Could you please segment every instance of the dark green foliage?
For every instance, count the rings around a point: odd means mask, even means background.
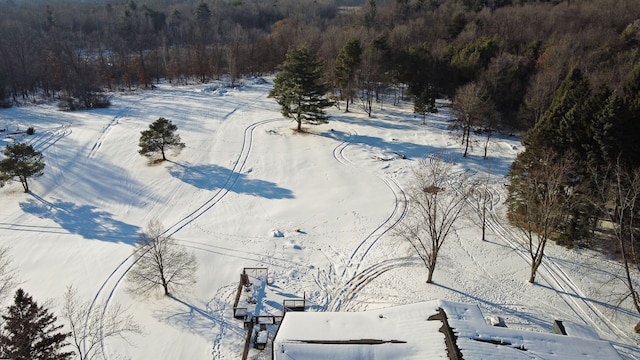
[[[526,144],[531,147],[542,147],[549,148],[558,153],[564,153],[571,150],[578,150],[577,146],[585,139],[585,120],[583,112],[584,107],[591,93],[590,84],[579,69],[574,68],[567,76],[555,93],[551,105],[534,127],[526,138]]]
[[[322,81],[323,66],[314,53],[306,45],[289,49],[284,63],[280,66],[280,70],[274,79],[274,87],[268,96],[274,98],[281,107],[281,111],[284,116],[291,118],[297,122],[297,130],[301,131],[301,122],[310,122],[315,123],[326,122],[327,118],[323,108],[331,106],[331,102],[326,99],[328,88]]]
[[[601,96],[592,96],[590,83],[584,76],[580,69],[574,68],[569,73],[556,91],[550,107],[543,115],[526,138],[527,149],[519,154],[510,170],[511,178],[516,179],[526,176],[526,169],[538,163],[541,154],[549,151],[555,154],[564,154],[563,158],[571,159],[574,166],[571,171],[564,186],[572,193],[589,193],[588,153],[596,151],[597,147],[590,129],[592,122],[591,117],[600,110],[602,97],[606,98],[605,94],[597,93]],[[553,230],[558,232],[555,238],[568,246],[586,236],[594,215],[594,210],[585,199],[573,198],[571,202],[567,202],[567,217]],[[514,181],[510,188],[510,197],[515,198],[517,193],[522,192],[521,186],[529,186],[526,182],[521,183]],[[553,156],[549,161],[553,162],[560,158]],[[591,154],[593,158],[602,156]]]
[[[28,145],[23,143],[17,143],[13,145],[7,145],[4,152],[5,158],[0,161],[0,185],[7,181],[16,180],[20,181],[24,189],[24,193],[29,192],[28,179],[34,177],[38,177],[43,175],[45,166],[41,152],[34,149],[32,145]]]
[[[622,151],[615,132],[620,125],[621,120],[624,116],[624,106],[621,98],[607,87],[602,87],[590,98],[588,109],[594,110],[592,119],[590,122],[588,131],[593,136],[584,145],[586,152],[586,160],[592,167],[603,167],[610,163],[614,163],[619,155]]]
[[[14,297],[14,304],[9,306],[7,315],[3,315],[4,325],[4,331],[0,336],[0,355],[3,359],[20,360],[59,360],[70,359],[73,353],[61,351],[67,345],[65,342],[69,334],[61,332],[62,326],[55,324],[57,318],[45,308],[39,305],[26,293],[22,289],[18,289]]]
[[[181,142],[180,136],[176,134],[177,128],[171,121],[162,117],[150,124],[148,130],[141,131],[141,136],[139,142],[140,154],[147,157],[151,156],[155,153],[161,153],[163,162],[166,159],[166,151],[170,149],[177,151],[179,151],[185,147],[185,144]]]
[[[600,182],[601,170],[607,168],[613,162],[620,161],[626,164],[633,164],[637,155],[633,150],[637,143],[639,132],[633,128],[632,112],[633,104],[632,98],[627,98],[626,102],[605,85],[592,92],[590,82],[579,69],[574,68],[569,73],[554,94],[551,105],[526,137],[526,150],[518,156],[511,168],[512,174],[536,161],[540,153],[548,150],[570,157],[574,166],[570,174],[569,181],[564,185],[572,193],[581,195],[573,198],[567,211],[568,216],[565,222],[559,229],[557,240],[568,246],[581,239],[585,238],[594,227],[598,216],[595,184]],[[520,192],[518,182],[511,184],[510,193]],[[625,89],[629,95],[633,92],[631,85]]]
[[[634,167],[640,166],[640,73],[640,65],[638,65],[630,78],[625,85],[623,91],[624,116],[622,116],[620,122],[615,125],[614,132],[620,145],[621,158],[624,163]]]
[[[487,68],[482,74],[480,78],[491,98],[496,106],[496,110],[507,117],[515,117],[509,115],[516,114],[522,105],[528,80],[533,68],[527,58],[509,54],[503,53],[494,57],[489,64]]]
[[[451,61],[450,59],[451,66],[454,70],[458,79],[456,79],[458,84],[464,84],[474,79],[481,70],[487,67],[491,60],[497,53],[499,49],[499,43],[496,37],[482,37],[461,46],[451,48],[450,53]]]
[[[196,20],[200,27],[201,26],[205,26],[209,24],[210,22],[211,15],[211,11],[208,6],[204,1],[202,1],[197,5],[195,13],[196,15]]]
[[[334,72],[336,79],[336,84],[341,90],[341,97],[346,100],[346,107],[345,111],[349,112],[349,101],[353,102],[354,90],[354,84],[356,71],[361,62],[362,48],[359,39],[350,39],[343,47],[337,57]]]
[[[437,109],[435,105],[435,97],[432,88],[426,88],[423,92],[415,96],[414,105],[414,112],[423,116],[423,123],[425,122],[427,113],[436,113]]]
[[[457,12],[452,18],[448,26],[448,34],[451,39],[456,38],[464,29],[467,24],[467,20],[466,15],[462,12]]]
[[[408,85],[408,91],[415,96],[420,96],[426,91],[432,91],[435,77],[436,79],[435,68],[435,61],[429,49],[428,44],[424,43],[418,46],[402,51],[398,58],[397,65],[399,69],[398,79]]]

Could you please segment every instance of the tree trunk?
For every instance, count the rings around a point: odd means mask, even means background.
[[[464,152],[463,157],[466,157],[468,153],[470,138],[470,127],[466,127],[464,131],[464,135],[465,148]]]
[[[489,130],[485,130],[487,131],[487,136],[484,148],[484,158],[486,161],[487,157],[488,147],[490,139],[491,133]]]
[[[539,256],[532,260],[532,263],[530,277],[528,281],[530,283],[534,283],[535,281],[536,274],[538,269],[541,264],[542,260],[542,256]]]
[[[434,248],[432,251],[431,258],[429,261],[428,268],[428,277],[426,282],[428,283],[432,283],[432,278],[435,271],[438,254],[437,245],[437,241],[436,244],[433,244]]]
[[[161,280],[164,292],[164,295],[167,296],[169,295],[168,284],[167,280],[165,279],[164,274],[161,274]]]
[[[625,272],[625,279],[632,302],[636,311],[640,313],[640,297],[634,286],[634,282],[633,282],[630,270],[630,261],[628,258],[624,242],[620,240],[620,249]],[[628,216],[633,216],[632,214]],[[632,229],[628,231],[633,231]]]
[[[27,178],[22,178],[21,176],[20,181],[23,187],[24,191],[24,193],[29,193],[29,189],[28,182]]]

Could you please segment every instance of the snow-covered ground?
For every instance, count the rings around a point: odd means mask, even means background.
[[[53,298],[51,309],[58,314],[67,285],[74,285],[81,297],[104,309],[116,303],[126,305],[144,329],[144,334],[106,341],[100,351],[109,359],[240,359],[246,334],[241,321],[233,318],[232,309],[240,274],[245,267],[268,267],[268,281],[259,300],[261,314],[279,315],[281,300],[306,296],[309,311],[362,311],[435,299],[477,304],[486,316],[502,316],[509,328],[551,333],[553,319],[584,325],[612,344],[625,359],[640,358],[640,337],[631,331],[640,318],[626,303],[617,312],[612,305],[622,284],[611,279],[621,272],[616,263],[588,250],[568,251],[552,244],[535,284],[527,283],[529,268],[519,234],[504,219],[505,173],[521,146],[517,138],[497,137],[490,144],[488,161],[482,159],[482,142],[477,143],[469,158],[463,158],[460,145],[447,131],[448,107],[426,119],[412,115],[410,103],[377,105],[372,119],[354,106],[348,115],[333,107],[329,124],[307,127],[309,134],[293,133],[294,123],[282,117],[274,100],[267,98],[271,83],[249,78],[242,87],[159,85],[156,90],[114,95],[111,108],[92,111],[59,112],[54,105],[25,106],[0,111],[0,124],[34,126],[36,135],[5,137],[0,144],[24,140],[43,152],[46,164],[45,175],[31,182],[32,194],[24,194],[18,182],[0,189],[0,244],[9,246],[25,290],[40,303]],[[426,272],[403,241],[393,237],[392,227],[405,215],[405,189],[420,157],[441,154],[480,176],[491,175],[492,205],[487,241],[481,239],[477,213],[471,209],[457,227],[457,233],[444,245],[432,285],[425,284]],[[132,249],[139,233],[152,219],[158,219],[175,239],[195,253],[199,264],[197,285],[190,291],[170,297],[137,298],[126,291],[125,275],[132,262]],[[140,131],[162,116],[176,124],[186,148],[166,162],[152,165],[137,153]],[[270,354],[251,351],[251,358],[269,358]]]

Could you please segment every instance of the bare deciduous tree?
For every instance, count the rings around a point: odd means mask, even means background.
[[[491,191],[489,187],[491,173],[487,173],[485,177],[476,180],[472,185],[472,190],[470,198],[472,204],[478,216],[478,218],[482,232],[482,241],[486,241],[486,229],[488,214],[486,213],[492,209],[491,197]]]
[[[148,224],[146,231],[142,233],[134,251],[138,260],[127,275],[132,293],[143,295],[155,292],[158,288],[162,288],[164,295],[169,295],[173,291],[189,287],[195,283],[196,279],[197,262],[194,254],[189,252],[172,238],[165,235],[163,227],[156,219]]]
[[[411,187],[408,192],[409,205],[407,215],[397,228],[396,235],[408,241],[428,270],[427,283],[431,283],[436,266],[440,250],[446,240],[455,230],[454,225],[462,213],[470,193],[470,178],[468,173],[464,172],[458,173],[454,172],[453,165],[437,157],[429,157],[421,160],[419,167],[414,170],[414,177]]]
[[[70,336],[72,345],[79,359],[84,360],[96,359],[100,354],[97,350],[102,342],[107,339],[117,337],[126,340],[126,336],[130,334],[142,334],[142,328],[133,320],[133,316],[124,308],[118,304],[110,304],[107,311],[103,312],[104,306],[91,306],[90,302],[86,301],[82,301],[78,298],[76,289],[69,285],[63,299],[62,318],[66,320],[70,329]]]
[[[509,172],[510,186],[509,196],[507,200],[510,220],[516,224],[526,239],[525,246],[531,260],[531,268],[529,282],[534,284],[537,271],[543,261],[545,248],[548,241],[567,220],[573,190],[569,187],[572,163],[568,157],[559,155],[549,150],[543,150],[538,153],[529,153],[524,156],[519,156],[513,164]]]
[[[10,247],[6,246],[0,246],[0,300],[5,300],[15,287],[18,285],[18,282],[16,270],[13,266],[13,259],[10,253]]]
[[[451,128],[460,134],[461,141],[465,148],[463,156],[466,157],[469,151],[471,135],[475,127],[482,127],[489,131],[487,139],[487,144],[491,131],[490,126],[493,122],[494,105],[485,89],[479,84],[474,82],[463,86],[457,91],[453,101],[453,108],[456,114]],[[486,156],[486,146],[485,148],[485,158]]]
[[[637,236],[638,226],[635,222],[638,218],[638,206],[640,206],[640,169],[628,170],[619,161],[604,171],[599,171],[600,176],[595,176],[596,180],[597,205],[600,209],[605,221],[609,224],[615,239],[623,268],[623,275],[621,279],[625,285],[626,291],[619,295],[617,306],[630,299],[635,310],[640,314],[640,294],[638,290],[640,284],[633,274],[635,272],[640,272],[640,242]],[[640,321],[635,328],[640,329]]]

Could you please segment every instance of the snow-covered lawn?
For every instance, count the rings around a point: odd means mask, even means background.
[[[234,319],[232,309],[240,274],[245,267],[266,267],[270,276],[259,305],[262,315],[280,315],[282,300],[306,296],[309,311],[360,311],[438,299],[479,305],[485,315],[502,316],[509,328],[551,333],[553,319],[585,325],[613,344],[625,359],[640,358],[640,337],[631,331],[640,318],[626,303],[618,312],[612,306],[619,283],[610,279],[620,272],[616,263],[588,250],[569,251],[551,244],[535,285],[527,283],[529,268],[524,252],[519,250],[520,235],[504,221],[505,173],[521,146],[517,138],[496,137],[490,145],[488,160],[482,160],[482,142],[478,142],[469,157],[463,159],[460,144],[446,131],[447,107],[426,119],[412,115],[410,103],[378,105],[370,119],[354,106],[348,115],[333,107],[329,124],[307,127],[308,134],[293,133],[294,123],[282,117],[274,100],[267,98],[271,83],[249,78],[242,87],[159,85],[156,90],[114,95],[111,108],[93,111],[59,112],[54,105],[24,106],[0,111],[0,124],[34,126],[37,134],[2,138],[0,145],[24,140],[43,152],[46,164],[45,175],[31,183],[32,194],[24,194],[19,183],[0,188],[0,244],[9,245],[24,288],[39,304],[53,298],[52,310],[58,314],[67,285],[74,285],[81,297],[103,308],[115,303],[125,304],[144,328],[144,334],[106,342],[101,350],[108,359],[239,359],[246,334],[241,321]],[[426,272],[403,241],[394,238],[392,228],[405,214],[404,192],[414,167],[423,155],[443,154],[461,169],[492,176],[492,205],[487,241],[481,241],[477,215],[472,209],[458,225],[456,234],[444,246],[432,285],[425,284]],[[181,243],[194,252],[199,263],[198,282],[191,292],[176,294],[172,297],[138,298],[127,293],[125,276],[139,231],[155,218]],[[167,162],[152,165],[137,153],[140,132],[161,116],[176,124],[186,148]],[[269,358],[270,354],[251,351],[252,358]]]

